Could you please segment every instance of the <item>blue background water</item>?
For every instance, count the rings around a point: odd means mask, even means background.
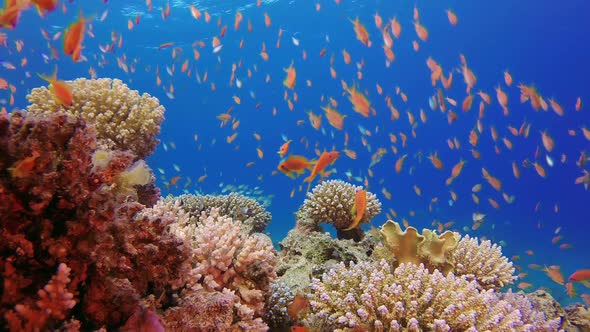
[[[337,173],[330,178],[347,179],[345,172],[365,178],[372,154],[382,147],[389,151],[373,169],[374,177],[368,177],[369,189],[381,198],[384,212],[371,222],[377,227],[386,220],[385,212],[391,208],[417,228],[430,227],[433,220],[454,223],[453,230],[471,226],[473,211],[487,214],[483,227],[469,233],[505,243],[506,256],[520,255],[522,259],[515,262],[530,274],[522,280],[553,289],[556,297],[564,300],[563,287],[551,282],[542,272],[529,270],[528,264],[560,265],[566,277],[577,268],[590,268],[587,241],[590,231],[589,192],[573,181],[583,173],[575,163],[583,149],[590,153],[589,143],[581,134],[580,127],[589,125],[590,49],[586,43],[590,28],[585,22],[590,3],[580,0],[564,2],[536,1],[347,1],[322,1],[319,13],[312,1],[266,2],[259,8],[251,1],[171,1],[171,15],[164,21],[160,13],[166,2],[153,0],[153,11],[149,14],[144,1],[89,1],[66,3],[67,13],[58,10],[41,19],[33,9],[24,13],[16,30],[8,32],[8,48],[0,48],[1,61],[17,65],[17,70],[0,69],[0,76],[16,86],[15,107],[26,107],[25,95],[34,87],[44,84],[34,73],[50,74],[57,64],[61,80],[89,76],[88,69],[93,66],[99,77],[117,77],[132,88],[158,97],[167,110],[160,137],[162,144],[149,160],[164,194],[188,192],[219,193],[224,185],[244,185],[264,192],[257,196],[272,196],[272,222],[267,229],[276,243],[295,225],[294,213],[303,202],[305,187],[301,178],[293,180],[281,174],[272,175],[280,159],[276,153],[285,136],[293,140],[290,152],[314,158],[314,148],[344,150],[344,132],[350,136],[348,147],[358,153],[356,161],[342,155],[336,163]],[[425,61],[431,55],[443,68],[445,74],[460,67],[460,53],[477,76],[475,91],[485,90],[493,99],[482,120],[485,128],[477,148],[482,156],[478,161],[471,156],[468,134],[477,122],[477,95],[470,113],[458,111],[459,120],[449,126],[445,114],[429,110],[428,98],[435,93]],[[94,15],[92,25],[95,38],[85,37],[83,54],[89,61],[75,63],[63,55],[61,39],[49,43],[59,50],[60,58],[43,61],[43,54],[51,56],[40,28],[53,35],[74,21],[80,8],[86,16]],[[395,16],[403,27],[400,39],[394,41],[395,62],[386,69],[380,32],[375,27],[373,16],[377,12],[386,21]],[[332,128],[324,117],[322,124],[325,134],[310,127],[306,110],[321,114],[322,96],[336,98],[339,111],[347,116],[342,132]],[[528,103],[519,103],[518,83],[534,84],[546,100],[553,97],[565,108],[565,116],[559,117],[553,111],[535,113]],[[354,112],[342,91],[341,79],[366,91],[378,115],[365,118]],[[292,61],[298,73],[295,91],[299,96],[292,112],[283,99],[285,70]],[[540,178],[533,169],[521,167],[521,179],[512,177],[511,161],[533,160],[537,146],[542,150],[538,161],[547,169],[548,178]],[[429,31],[429,38],[416,53],[410,44],[417,39],[412,22],[414,4],[420,11],[420,21]],[[482,166],[503,181],[503,190],[517,199],[510,205],[481,178]],[[234,133],[229,124],[221,129],[216,116],[231,107],[240,124],[235,142],[226,144],[226,137]],[[546,129],[555,140],[554,167],[547,166],[539,132]],[[356,40],[350,20],[358,17],[369,31],[373,46],[368,48]],[[465,96],[465,86],[459,72],[455,71],[453,87],[444,94],[461,102]],[[499,85],[508,93],[510,116],[503,116],[493,89]],[[408,135],[408,143],[397,156],[392,153],[389,133]],[[228,27],[220,53],[212,54],[211,38],[219,34],[218,20]],[[449,187],[444,182],[452,168],[461,158],[467,160],[462,175]],[[519,127],[524,120],[532,124],[530,138],[512,137],[506,126]],[[489,130],[492,125],[515,145],[512,150],[492,141]],[[192,4],[212,15],[211,23],[192,18],[188,6]],[[436,170],[425,157],[421,162],[416,154],[426,155],[437,151],[445,170]],[[111,44],[112,33],[122,36],[122,46],[109,53],[102,53],[98,46]],[[561,250],[550,242],[557,227],[572,249]],[[402,117],[392,122],[384,98],[389,95]],[[243,82],[242,88],[229,86],[232,64],[242,62],[235,75]],[[412,138],[405,111],[411,111],[417,120],[416,139]],[[409,155],[401,174],[394,173],[394,163],[403,152]],[[159,44],[172,42],[183,51],[173,60],[171,48],[158,50]],[[482,183],[479,206],[470,199],[472,185]],[[362,145],[359,125],[373,132],[367,139],[372,151]],[[198,48],[202,58],[195,62],[191,44],[200,39],[207,47]],[[456,27],[450,25],[444,10],[451,8],[460,20]],[[234,15],[238,9],[245,16],[239,31],[233,29]],[[461,143],[460,150],[449,150],[446,140],[455,136]],[[512,74],[515,83],[508,89],[502,81],[505,69]],[[135,72],[126,72],[116,64],[123,56]],[[191,78],[179,70],[186,58],[190,60]],[[364,60],[363,79],[357,79],[355,63]],[[350,66],[343,63],[341,52],[345,48],[353,58]],[[140,13],[140,24],[128,31],[127,23]],[[267,63],[258,55],[265,42],[270,59]],[[409,98],[405,104],[394,90],[398,85]],[[208,74],[208,81],[199,85],[194,73]],[[429,116],[426,125],[418,121],[420,108]],[[167,87],[174,84],[174,99],[169,99],[163,87]],[[582,111],[574,112],[576,97],[583,98]],[[20,54],[15,50],[15,40],[23,40],[25,46]],[[183,177],[167,190],[165,184],[176,175]],[[331,56],[338,78],[332,79],[329,72]],[[487,201],[488,196],[500,203],[500,209],[494,209]],[[450,190],[457,192],[458,200],[449,206]],[[275,48],[279,29],[284,29],[280,48]],[[264,12],[273,20],[270,28],[264,27]],[[429,213],[428,206],[434,196],[440,200]],[[156,84],[155,67],[159,68],[162,86]],[[417,184],[423,191],[419,198],[411,188]],[[386,200],[381,191],[384,186],[393,196]],[[165,68],[175,65],[174,76],[167,75]],[[383,96],[377,95],[376,82],[384,88]],[[9,90],[0,91],[0,98],[9,99]],[[106,9],[110,12],[104,21],[97,20]],[[264,151],[263,160],[257,157],[256,147]],[[24,68],[18,65],[24,56],[29,62]],[[231,96],[241,97],[241,105],[236,105]],[[298,47],[290,40],[293,35],[301,42]],[[206,173],[207,177],[201,184],[195,180]],[[251,20],[253,32],[247,32],[247,21]],[[566,163],[559,163],[561,154],[567,155]],[[568,129],[576,130],[577,136],[568,136]],[[309,150],[301,140],[304,136],[309,142]],[[254,132],[262,136],[260,142],[253,137]],[[319,51],[326,48],[326,55],[320,58]],[[189,176],[193,182],[183,189]],[[307,51],[307,60],[302,59],[303,50]],[[496,144],[502,153],[493,152]],[[533,249],[534,256],[523,253]],[[588,292],[581,284],[577,290]],[[298,189],[291,199],[292,188]]]

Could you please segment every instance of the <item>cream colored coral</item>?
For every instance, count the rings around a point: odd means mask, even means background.
[[[477,238],[472,238],[466,235],[459,242],[453,254],[453,259],[455,263],[454,270],[456,274],[469,275],[478,282],[481,287],[485,289],[499,289],[505,286],[513,283],[516,278],[514,275],[515,269],[512,263],[506,257],[502,255],[501,247],[486,240],[479,242]]]
[[[561,320],[547,320],[543,314],[534,310],[530,302],[524,296],[516,295],[501,296],[493,290],[481,290],[475,281],[470,281],[462,276],[455,276],[452,272],[445,276],[437,270],[432,273],[422,265],[402,264],[394,269],[383,259],[379,262],[351,262],[348,268],[342,262],[334,269],[323,274],[322,280],[313,279],[311,286],[310,301],[310,309],[303,321],[313,330],[332,331],[351,331],[358,330],[383,331],[556,331]]]
[[[140,95],[138,91],[129,89],[121,80],[106,78],[91,80],[84,78],[80,78],[75,80],[66,82],[71,86],[73,94],[73,105],[67,108],[53,100],[52,93],[45,87],[34,88],[27,97],[30,104],[27,108],[30,112],[37,114],[50,113],[61,111],[80,117],[95,125],[100,148],[106,149],[131,150],[141,159],[150,155],[155,149],[159,141],[154,137],[160,133],[160,125],[164,118],[164,107],[159,104],[159,100],[146,93]]]
[[[355,200],[356,191],[363,188],[340,180],[329,180],[321,183],[315,187],[305,200],[303,205],[298,212],[298,219],[309,218],[313,220],[318,224],[325,222],[331,223],[338,229],[344,229],[348,227],[352,224],[354,218],[351,211]],[[367,192],[366,195],[367,206],[363,217],[360,223],[368,223],[373,217],[381,212],[381,204],[374,193]]]

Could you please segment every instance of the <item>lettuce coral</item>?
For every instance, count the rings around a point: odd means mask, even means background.
[[[435,231],[424,229],[420,235],[414,227],[408,227],[403,232],[401,226],[396,222],[389,220],[380,228],[381,244],[376,247],[374,256],[379,259],[387,259],[392,265],[404,263],[424,264],[430,271],[437,269],[445,274],[452,271],[457,275],[462,275],[471,280],[475,280],[482,289],[499,289],[512,283],[517,279],[514,275],[515,269],[510,261],[502,254],[501,247],[487,240],[480,243],[478,239],[467,236],[463,237],[458,233],[447,231],[438,236]]]
[[[310,310],[304,322],[315,330],[346,331],[362,330],[379,331],[558,331],[560,320],[547,320],[544,314],[534,310],[530,301],[521,294],[509,293],[502,295],[492,290],[481,290],[477,283],[462,276],[455,276],[452,272],[445,276],[437,270],[431,272],[422,265],[417,265],[412,263],[402,264],[395,269],[384,260],[377,263],[362,262],[346,267],[343,262],[336,268],[324,274],[322,279],[314,279],[311,286],[310,301]]]
[[[131,150],[140,160],[152,154],[159,142],[155,137],[160,131],[160,125],[164,118],[164,107],[160,105],[158,99],[145,93],[140,95],[138,91],[129,89],[121,80],[106,78],[92,80],[81,78],[75,80],[67,82],[72,89],[73,97],[73,105],[67,108],[53,99],[50,90],[45,87],[33,88],[27,98],[30,104],[26,109],[35,114],[50,114],[61,111],[81,118],[96,126],[99,148],[111,150]]]

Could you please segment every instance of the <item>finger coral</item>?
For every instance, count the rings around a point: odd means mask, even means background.
[[[381,331],[555,331],[559,329],[560,320],[547,320],[543,314],[534,310],[530,302],[523,295],[510,293],[501,295],[492,290],[481,290],[475,281],[470,281],[463,276],[455,276],[452,272],[445,276],[437,270],[432,273],[422,265],[417,265],[412,263],[402,264],[394,269],[384,260],[377,263],[362,262],[357,264],[351,262],[348,268],[342,263],[336,268],[325,273],[321,279],[314,279],[311,286],[310,301],[310,310],[305,319],[306,324],[315,330],[346,331],[360,330]]]
[[[160,105],[158,99],[146,93],[140,95],[138,91],[129,89],[121,80],[106,78],[92,80],[81,78],[75,80],[66,82],[72,88],[73,98],[73,104],[69,107],[65,107],[53,99],[51,92],[45,87],[33,88],[27,98],[30,104],[26,109],[35,114],[50,114],[60,111],[79,117],[96,126],[99,147],[110,150],[131,150],[140,160],[152,154],[159,141],[154,137],[160,133],[160,125],[164,118],[164,107]]]
[[[354,218],[352,211],[355,200],[356,192],[362,188],[340,180],[329,180],[321,183],[313,188],[312,192],[308,193],[304,203],[297,213],[297,218],[301,220],[307,218],[312,219],[317,225],[324,222],[333,224],[337,230],[344,230],[353,224]],[[381,212],[381,204],[374,193],[366,192],[366,209],[360,223],[368,223],[375,216]]]
[[[209,214],[212,208],[218,208],[220,215],[228,216],[235,220],[240,220],[244,229],[249,232],[262,232],[271,221],[271,214],[257,201],[253,199],[237,193],[231,193],[228,195],[183,195],[171,199],[181,201],[183,209],[198,219],[202,212]]]
[[[514,275],[515,269],[512,263],[506,257],[502,255],[501,247],[496,244],[492,244],[490,240],[483,240],[480,244],[478,239],[469,237],[469,235],[465,235],[459,242],[453,253],[454,271],[456,274],[470,276],[484,289],[491,289],[489,288],[499,289],[505,286],[513,283],[516,279]]]

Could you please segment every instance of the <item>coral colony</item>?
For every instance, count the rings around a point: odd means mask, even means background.
[[[323,181],[313,189],[296,215],[297,223],[275,251],[270,238],[262,233],[272,217],[259,202],[235,193],[222,196],[186,195],[161,199],[151,170],[144,160],[154,151],[164,111],[156,98],[131,90],[119,80],[104,79],[94,80],[79,79],[67,82],[73,89],[72,107],[65,108],[55,101],[45,87],[31,90],[28,109],[0,115],[0,272],[2,276],[1,328],[12,331],[60,330],[65,331],[114,330],[127,331],[265,331],[269,330],[334,331],[588,331],[588,309],[579,305],[563,310],[546,292],[514,293],[510,288],[516,279],[515,269],[496,244],[449,231],[442,233],[402,226],[391,220],[366,234],[357,224],[366,224],[381,211],[381,204],[373,193],[356,194],[361,188],[342,181]],[[336,228],[336,239],[322,229],[325,222]],[[365,209],[352,215],[361,198]]]

